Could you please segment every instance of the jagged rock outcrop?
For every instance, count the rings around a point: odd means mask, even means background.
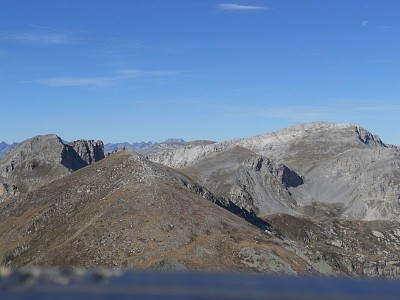
[[[73,142],[72,145],[65,143],[57,135],[51,134],[47,135],[37,136],[20,143],[0,160],[0,201],[4,200],[7,196],[14,196],[29,191],[88,165],[93,162],[100,160],[104,155],[102,142],[86,141]]]
[[[367,145],[369,145],[387,147],[381,140],[379,136],[378,135],[374,135],[365,129],[359,126],[355,126],[355,131],[357,135],[357,136],[360,140],[362,142]]]
[[[96,162],[104,158],[104,145],[102,141],[86,140],[79,140],[77,141],[71,142],[70,144],[83,161],[85,161],[87,165],[92,164],[90,163]]]

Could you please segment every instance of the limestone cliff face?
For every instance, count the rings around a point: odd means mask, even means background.
[[[14,196],[34,189],[45,184],[86,166],[103,158],[104,158],[104,144],[100,141],[82,141],[72,142],[71,145],[63,142],[57,135],[50,134],[33,137],[19,144],[4,156],[0,161],[0,201],[9,196]]]

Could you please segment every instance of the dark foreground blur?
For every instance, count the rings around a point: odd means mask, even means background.
[[[213,273],[178,273],[156,272],[126,272],[102,269],[91,270],[75,269],[48,269],[32,268],[15,271],[5,268],[0,268],[0,299],[54,299],[58,300],[67,299],[281,299],[339,299],[343,300],[348,299],[400,299],[400,281],[388,280],[361,280],[338,278],[291,277],[247,274]]]

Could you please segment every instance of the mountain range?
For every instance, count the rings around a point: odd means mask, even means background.
[[[106,143],[104,147],[104,153],[108,153],[122,149],[137,150],[150,147],[155,146],[159,144],[178,143],[184,143],[186,142],[182,139],[178,138],[170,138],[161,143],[154,142],[150,141],[146,142],[135,142],[131,143],[127,142],[115,143]]]
[[[38,136],[21,143],[0,160],[1,181],[0,210],[0,264],[17,267],[28,265],[65,266],[101,266],[144,269],[179,270],[229,270],[284,274],[333,275],[379,277],[398,277],[400,273],[400,171],[400,150],[397,146],[385,144],[379,137],[356,125],[320,122],[308,123],[253,137],[220,142],[204,141],[183,142],[176,141],[151,145],[139,153],[127,150],[119,150],[104,157],[104,147],[101,141],[80,141],[67,143],[55,135]]]
[[[178,138],[170,138],[160,143],[151,141],[145,142],[135,142],[131,143],[127,142],[113,143],[106,143],[104,146],[104,150],[105,154],[122,149],[127,149],[137,151],[141,151],[141,149],[153,147],[149,150],[151,153],[156,152],[151,149],[157,149],[157,147],[168,147],[169,145],[173,147],[172,145],[177,145],[185,143],[185,140]],[[18,143],[7,144],[6,142],[0,142],[0,159],[9,151],[17,145]],[[69,142],[63,140],[64,144]],[[147,150],[142,150],[145,152]]]

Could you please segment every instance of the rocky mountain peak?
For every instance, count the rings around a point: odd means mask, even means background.
[[[374,135],[365,129],[359,126],[355,126],[355,131],[356,135],[361,142],[367,145],[383,146],[385,147],[387,146],[383,143],[378,135]]]
[[[64,142],[61,138],[54,134],[38,135],[19,144],[5,155],[0,161],[0,185],[2,189],[1,195],[6,196],[12,196],[20,194],[59,178],[99,160],[104,158],[104,144],[100,141],[76,141],[69,144]]]
[[[282,144],[295,143],[302,140],[307,139],[319,140],[325,142],[337,143],[358,144],[360,141],[364,144],[380,146],[385,146],[378,136],[372,134],[367,130],[360,126],[349,123],[319,122],[310,122],[286,128],[252,137],[238,140],[241,142],[264,144]]]

